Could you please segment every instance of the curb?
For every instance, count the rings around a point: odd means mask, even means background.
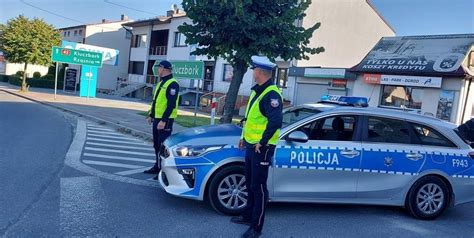
[[[62,107],[57,105],[53,105],[52,103],[41,101],[37,99],[30,97],[5,89],[0,88],[0,90],[9,94],[17,96],[27,100],[32,101],[44,105],[72,114],[76,116],[88,119],[102,125],[107,125],[112,127],[116,129],[117,131],[128,134],[138,137],[142,138],[148,141],[153,141],[152,133],[147,133],[121,125],[119,122],[113,122],[93,116],[78,112],[74,110]]]

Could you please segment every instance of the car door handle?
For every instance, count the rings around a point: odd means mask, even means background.
[[[414,161],[419,161],[417,160],[423,159],[423,155],[415,153],[408,153],[410,154],[406,154],[406,158]]]
[[[340,151],[340,153],[341,155],[346,157],[348,158],[352,158],[356,157],[360,155],[360,152],[359,151],[351,150],[344,150]]]

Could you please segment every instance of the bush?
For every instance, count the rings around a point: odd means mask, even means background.
[[[39,78],[41,79],[29,79],[28,81],[28,85],[30,85],[30,87],[43,88],[47,88],[54,89],[54,83],[55,83],[54,79],[52,80],[47,79],[43,79]],[[60,89],[64,88],[63,87],[63,82],[58,80],[57,88]]]
[[[15,76],[11,75],[13,76],[8,76],[9,79],[8,82],[13,85],[20,86],[21,86],[21,80],[19,76]]]
[[[39,72],[34,72],[33,74],[33,78],[37,79],[40,78],[41,78],[41,73]]]
[[[0,75],[0,82],[8,82],[10,77],[12,76],[6,75]]]
[[[19,77],[23,77],[24,71],[17,71],[15,75]]]
[[[41,77],[41,79],[49,80],[53,80],[54,82],[55,76],[54,74],[48,74],[46,75]],[[59,81],[59,78],[58,79]]]

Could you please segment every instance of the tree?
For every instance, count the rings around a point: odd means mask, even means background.
[[[24,66],[21,89],[23,91],[27,91],[26,75],[28,64],[42,65],[47,66],[51,65],[51,52],[52,46],[60,45],[61,38],[59,33],[53,26],[48,24],[41,19],[35,18],[31,20],[21,15],[8,21],[6,25],[1,27],[2,33],[0,36],[0,50],[4,52],[5,59],[9,62],[14,63],[19,63],[24,64]]]
[[[230,123],[234,113],[235,104],[243,77],[249,66],[252,55],[264,55],[273,60],[279,57],[285,60],[298,59],[309,59],[308,54],[322,53],[325,49],[321,47],[315,48],[307,47],[314,32],[321,24],[316,22],[312,27],[305,29],[297,24],[297,20],[306,16],[304,12],[311,4],[311,0],[209,0],[205,1],[183,0],[182,7],[192,21],[192,25],[185,23],[177,29],[186,36],[186,43],[198,45],[192,55],[206,55],[212,58],[221,57],[229,62],[233,67],[233,78],[227,93],[224,108],[224,115],[220,122]]]

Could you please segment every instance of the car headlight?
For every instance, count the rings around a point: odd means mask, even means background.
[[[173,150],[174,156],[181,157],[192,157],[199,156],[205,153],[218,150],[224,147],[226,145],[212,145],[208,146],[182,146],[178,147]]]

